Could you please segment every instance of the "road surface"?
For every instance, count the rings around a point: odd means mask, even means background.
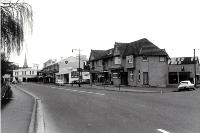
[[[86,89],[75,87],[58,86],[45,84],[25,83],[18,86],[36,95],[41,99],[44,113],[46,133],[200,133],[200,92],[199,90],[187,92],[175,92],[159,94],[161,93],[139,93],[110,91],[100,90]]]

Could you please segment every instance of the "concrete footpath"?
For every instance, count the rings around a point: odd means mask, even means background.
[[[4,133],[43,133],[44,131],[43,121],[43,115],[41,115],[41,104],[39,99],[38,101],[38,98],[31,94],[23,90],[17,86],[16,85],[12,85],[11,89],[12,89],[13,94],[12,98],[6,100],[6,102],[2,102],[1,107],[1,132]],[[42,118],[37,118],[40,117]]]
[[[142,93],[167,93],[177,91],[178,89],[174,87],[169,87],[163,88],[165,87],[161,88],[163,87],[138,87],[126,86],[120,85],[122,86],[106,85],[95,85],[85,84],[81,84],[82,89],[83,88],[90,89],[97,89],[101,90],[114,91],[129,92]],[[64,85],[67,86],[73,86],[69,84],[68,84]],[[78,87],[77,83],[75,86],[74,84],[73,87]]]
[[[5,100],[8,102],[4,103],[1,104],[1,132],[4,133],[28,133],[29,129],[30,122],[31,120],[33,108],[34,102],[34,98],[31,96],[19,90],[12,86],[11,88],[13,93],[13,97],[10,99]]]

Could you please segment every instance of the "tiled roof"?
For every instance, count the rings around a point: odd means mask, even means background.
[[[158,48],[158,47],[145,38],[129,43],[123,43],[115,42],[115,48],[117,45],[117,47],[119,51],[123,58],[124,57],[129,55],[142,56],[165,56],[169,57],[168,56],[167,52],[163,49]],[[90,60],[97,60],[103,58],[108,58],[113,56],[113,54],[114,48],[107,50],[91,50],[90,57],[93,56],[93,59],[90,58]]]
[[[158,48],[158,47],[148,40],[144,38],[145,39],[141,39],[137,41],[129,43],[126,47],[126,49],[123,55],[124,56],[130,55],[132,54],[136,56],[140,55],[151,56],[168,56],[168,55],[164,49],[162,49]]]
[[[190,64],[194,64],[196,60],[196,63],[200,63],[199,62],[198,56],[197,58],[196,56],[194,61],[194,57],[176,57],[174,58],[170,58],[172,59],[168,60],[168,64],[171,65],[177,65]]]

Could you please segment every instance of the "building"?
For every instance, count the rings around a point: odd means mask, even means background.
[[[194,83],[195,67],[196,69],[196,78],[198,83],[200,83],[200,68],[199,61],[198,57],[175,57],[177,58],[172,58],[168,61],[169,67],[168,65],[169,73],[169,80],[168,80],[170,85],[176,85],[180,83],[181,81],[185,80],[189,80],[193,83]]]
[[[112,83],[115,85],[119,85],[142,86],[152,86],[165,87],[168,82],[168,66],[167,62],[169,57],[165,50],[159,48],[148,40],[146,39],[141,39],[135,42],[125,43],[120,43],[116,42],[113,49],[105,50],[91,50],[90,57],[89,59],[90,63],[91,81],[94,83],[98,82],[103,83]]]
[[[43,64],[44,67],[43,68],[38,74],[39,75],[41,75],[42,72],[43,82],[46,83],[55,83],[56,79],[56,74],[59,70],[59,66],[57,62],[56,64],[56,60],[49,59],[49,60],[44,63]],[[41,77],[40,80],[41,82]]]
[[[70,83],[71,83],[76,80],[79,80],[79,70],[78,72],[79,64],[79,59],[80,58],[76,57],[70,56],[72,57],[69,57],[58,62],[59,70],[56,74],[56,82],[61,82],[65,84]],[[88,77],[89,73],[89,70],[84,69],[85,64],[87,60],[86,57],[87,56],[81,56],[80,65],[80,79],[90,79],[90,77]]]
[[[19,68],[21,69],[13,70],[13,81],[18,80],[16,81],[25,82],[30,82],[35,81],[33,82],[37,81],[37,72],[38,70],[37,69],[27,68]]]
[[[37,80],[37,71],[39,70],[28,67],[26,55],[25,53],[24,65],[22,66],[24,67],[14,70],[13,71],[12,77],[13,75],[13,81],[28,82],[36,82]]]

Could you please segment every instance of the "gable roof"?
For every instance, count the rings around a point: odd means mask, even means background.
[[[161,49],[145,38],[132,42],[128,43],[123,43],[115,42],[115,44],[114,48],[107,50],[91,50],[90,56],[89,60],[96,60],[106,58],[112,57],[114,52],[114,49],[117,47],[120,53],[121,56],[122,54],[122,57],[125,57],[129,55],[140,56],[167,56],[169,59],[169,57],[165,49]],[[111,50],[111,54],[110,52]]]
[[[126,49],[123,55],[124,56],[132,55],[139,56],[139,55],[146,56],[168,56],[167,52],[163,49],[161,49],[145,38],[138,40],[134,42],[129,43],[126,47]]]
[[[175,58],[170,58],[172,59],[168,60],[168,64],[171,65],[180,65],[193,64],[198,63],[199,65],[199,61],[198,57],[195,57],[195,60],[194,57],[173,57]]]

